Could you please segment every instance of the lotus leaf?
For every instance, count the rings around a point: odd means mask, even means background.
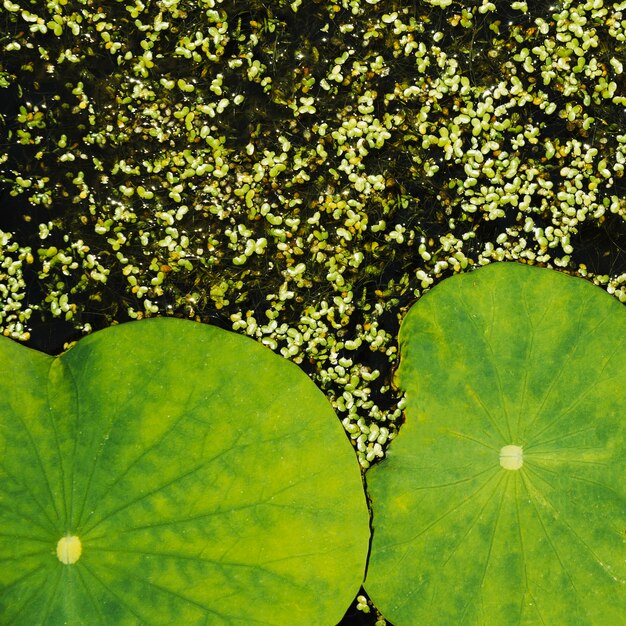
[[[337,624],[362,584],[369,539],[369,515],[355,455],[327,399],[299,368],[250,339],[211,326],[163,318],[118,325],[92,334],[58,357],[47,356],[0,337],[0,623],[23,625],[101,625]]]
[[[626,575],[624,541],[626,532],[624,423],[626,407],[626,310],[618,301],[587,281],[550,270],[503,262],[448,279],[423,296],[406,315],[400,330],[399,386],[406,391],[406,423],[390,447],[387,459],[366,474],[373,510],[373,537],[366,589],[378,607],[396,625],[596,625],[623,624],[626,613]]]

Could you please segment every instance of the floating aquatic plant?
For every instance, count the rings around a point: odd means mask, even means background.
[[[0,511],[0,612],[3,622],[22,625],[79,623],[127,625],[140,623],[229,624],[337,624],[362,583],[369,542],[369,516],[356,457],[327,399],[297,367],[251,340],[217,328],[182,320],[158,319],[115,326],[84,338],[62,355],[53,358],[0,336]]]
[[[39,6],[25,0],[6,0],[1,4],[0,71],[0,227],[12,240],[0,250],[0,332],[25,341],[42,335],[36,324],[61,318],[84,334],[125,319],[169,315],[216,322],[254,338],[302,366],[327,394],[352,440],[364,469],[381,457],[396,433],[404,402],[390,387],[390,370],[397,356],[395,334],[407,305],[449,275],[493,261],[519,260],[563,268],[601,285],[623,303],[626,299],[624,165],[626,161],[623,2],[499,3],[484,1],[463,5],[448,1],[347,0],[311,3],[210,0],[123,1],[92,6],[83,0],[49,1]]]
[[[624,232],[624,46],[623,3],[479,3],[367,1],[292,3],[168,0],[160,3],[118,2],[95,8],[77,0],[35,6],[19,0],[0,6],[5,26],[0,85],[9,105],[3,110],[0,173],[5,206],[1,226],[22,249],[31,248],[33,259],[25,278],[22,327],[2,327],[27,338],[33,318],[61,318],[86,333],[124,319],[169,315],[216,322],[254,338],[302,366],[328,395],[356,446],[363,469],[381,457],[401,418],[402,401],[390,388],[390,369],[397,356],[396,331],[406,306],[445,277],[491,261],[512,260],[562,267],[604,286],[620,300],[625,301]]]
[[[34,262],[30,247],[20,247],[16,241],[12,241],[12,234],[0,231],[0,301],[3,305],[0,309],[0,326],[3,335],[26,342],[30,338],[29,327],[29,321],[32,311],[25,303],[27,285],[24,279],[24,267]]]
[[[626,404],[626,313],[619,303],[588,282],[545,269],[503,262],[446,280],[422,298],[408,313],[401,327],[398,384],[406,393],[406,423],[388,451],[386,460],[366,473],[373,512],[373,536],[366,588],[375,603],[394,624],[585,624],[620,623],[626,609],[624,549],[624,481],[626,458],[623,411]]]

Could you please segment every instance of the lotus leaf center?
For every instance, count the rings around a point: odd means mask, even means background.
[[[519,470],[523,464],[523,450],[521,446],[513,445],[505,445],[500,451],[499,458],[500,464],[504,469],[511,470]]]
[[[80,557],[82,552],[82,544],[78,536],[64,536],[58,541],[56,551],[58,559],[64,564],[69,565],[76,563]]]

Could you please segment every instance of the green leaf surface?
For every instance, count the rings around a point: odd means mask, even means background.
[[[366,588],[375,603],[395,626],[507,625],[595,625],[623,624],[626,613],[626,523],[624,422],[626,415],[626,310],[618,301],[588,282],[550,270],[504,262],[447,279],[419,300],[408,313],[401,327],[398,384],[406,393],[406,423],[390,447],[387,459],[365,475],[373,509],[373,536]]]
[[[23,625],[106,625],[337,624],[362,584],[369,541],[369,516],[356,457],[327,399],[299,368],[250,339],[208,325],[163,318],[115,326],[87,337],[59,357],[50,357],[0,337],[0,623]]]

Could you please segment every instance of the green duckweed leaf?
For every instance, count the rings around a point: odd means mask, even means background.
[[[356,457],[327,399],[300,369],[248,338],[205,325],[163,318],[115,326],[82,339],[60,357],[49,357],[0,337],[0,623],[23,625],[112,625],[337,624],[362,584],[369,541],[369,517]]]
[[[505,625],[602,625],[623,623],[626,612],[626,575],[624,543],[626,534],[626,450],[623,427],[626,408],[626,312],[622,304],[588,282],[549,270],[504,262],[450,278],[425,295],[407,314],[400,331],[399,386],[406,391],[406,423],[388,451],[388,458],[365,475],[373,509],[373,536],[366,588],[376,605],[396,626]]]

